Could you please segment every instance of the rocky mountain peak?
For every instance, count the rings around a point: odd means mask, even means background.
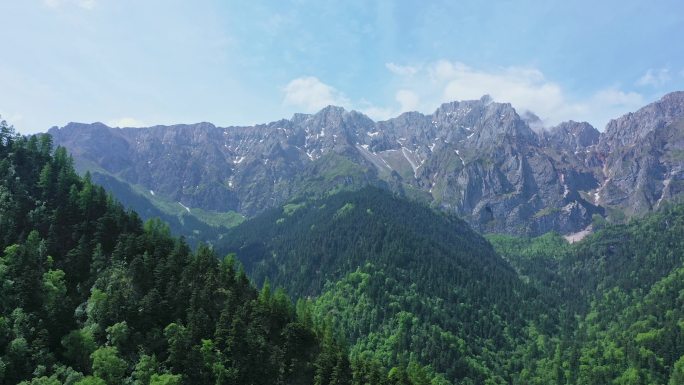
[[[543,121],[535,114],[527,109],[520,115],[523,120],[530,128],[538,134],[542,133],[545,129]]]
[[[628,113],[617,119],[611,120],[607,125],[599,145],[602,151],[608,151],[611,146],[619,145],[622,146],[632,146],[651,132],[669,125],[684,118],[684,92],[678,91],[667,94],[659,100],[648,105],[634,112]]]
[[[570,120],[562,123],[540,133],[542,141],[545,145],[553,147],[559,150],[563,150],[571,152],[578,152],[586,150],[587,147],[597,144],[600,138],[600,133],[597,129],[587,122],[577,122]]]
[[[291,119],[290,121],[294,124],[300,124],[311,117],[311,114],[299,113],[295,113]]]
[[[56,144],[66,146],[80,164],[97,166],[91,168],[188,207],[222,212],[232,209],[248,217],[302,194],[317,194],[371,184],[384,186],[425,200],[434,206],[462,216],[479,230],[534,235],[553,230],[564,233],[582,230],[591,222],[591,215],[607,211],[625,216],[654,209],[663,201],[684,193],[684,165],[681,159],[684,135],[684,92],[668,94],[659,101],[611,122],[603,135],[586,122],[569,121],[540,131],[541,119],[527,111],[520,114],[508,103],[499,103],[486,96],[476,100],[444,103],[431,114],[408,112],[386,121],[375,122],[362,113],[331,105],[314,114],[294,114],[293,118],[254,126],[220,128],[209,123],[141,128],[111,128],[101,123],[87,124],[71,123],[63,128],[50,130]]]
[[[348,112],[344,108],[340,106],[328,105],[322,109],[313,116],[314,118],[323,117],[330,119],[340,118]]]

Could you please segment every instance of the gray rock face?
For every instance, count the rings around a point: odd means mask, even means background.
[[[586,122],[580,122],[568,121],[560,124],[546,131],[542,131],[540,134],[542,142],[546,145],[554,148],[560,151],[579,152],[585,151],[599,142],[600,132],[595,128]]]
[[[665,96],[658,101],[648,105],[639,110],[609,122],[599,142],[597,153],[604,161],[600,171],[603,182],[595,193],[596,202],[610,208],[616,216],[631,216],[658,208],[663,202],[677,198],[684,190],[684,92],[675,92]]]
[[[540,119],[528,112],[521,117],[508,103],[494,103],[486,96],[479,100],[445,103],[429,116],[412,111],[386,121],[375,122],[360,113],[330,106],[315,114],[296,114],[290,119],[249,127],[216,127],[208,123],[144,128],[111,128],[99,123],[88,125],[74,123],[50,130],[56,144],[66,146],[84,168],[103,170],[129,183],[141,186],[187,206],[217,211],[234,210],[249,216],[299,195],[316,195],[342,188],[356,188],[369,184],[382,186],[462,216],[480,231],[535,235],[552,230],[570,234],[588,226],[593,214],[622,213],[629,215],[656,208],[662,201],[672,199],[682,192],[684,93],[674,93],[634,113],[611,122],[603,135],[587,123],[566,122],[547,130],[542,129]]]
[[[648,105],[633,113],[629,113],[617,119],[612,120],[608,123],[599,143],[600,152],[607,153],[611,150],[609,149],[618,147],[622,148],[637,145],[639,141],[651,133],[665,128],[680,120],[684,117],[684,91],[669,93],[656,102]]]

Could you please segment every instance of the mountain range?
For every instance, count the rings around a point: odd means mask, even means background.
[[[403,385],[682,384],[684,380],[684,205],[662,200],[653,206],[654,212],[620,225],[593,217],[594,233],[573,245],[554,232],[535,238],[477,233],[460,216],[402,196],[408,191],[368,186],[295,199],[265,211],[229,229],[212,228],[218,235],[211,248],[200,244],[193,251],[183,238],[170,237],[171,228],[158,219],[144,221],[93,182],[96,172],[119,187],[109,191],[141,202],[140,186],[122,182],[117,175],[102,173],[97,169],[81,178],[73,168],[74,160],[63,146],[53,151],[51,135],[20,136],[0,121],[0,347],[0,382],[10,384],[89,385],[140,384],[276,384]],[[182,229],[198,225],[200,217],[207,222],[235,219],[180,204],[176,203],[186,215],[176,217]],[[643,171],[643,160],[672,152],[666,145],[664,152],[633,152],[652,135],[650,131],[633,139],[631,156]],[[547,139],[560,129],[535,134],[536,140],[567,144],[584,140],[567,127],[565,139]],[[614,171],[599,193],[620,188],[624,174]],[[149,205],[165,208],[173,202],[150,192]],[[657,130],[669,131],[679,123],[664,123]]]
[[[145,213],[145,205],[159,209],[183,222],[192,217],[207,225],[227,227],[298,197],[321,197],[333,191],[378,186],[460,216],[479,232],[537,235],[552,231],[568,235],[588,228],[596,214],[617,222],[658,208],[662,202],[677,199],[684,190],[684,92],[673,92],[639,110],[610,121],[602,133],[586,122],[569,121],[544,129],[539,118],[528,112],[520,114],[509,104],[493,102],[487,95],[478,100],[445,103],[430,115],[409,111],[389,120],[376,122],[361,113],[330,106],[314,114],[295,114],[292,118],[249,127],[217,127],[209,123],[138,128],[113,128],[100,123],[87,124],[73,123],[48,130],[57,145],[65,146],[74,157],[77,169],[90,171],[94,180],[105,186],[117,184],[117,197],[127,205],[134,195],[138,203],[137,210]],[[188,233],[204,231],[197,224]]]

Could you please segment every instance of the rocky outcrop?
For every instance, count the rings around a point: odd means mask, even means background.
[[[599,142],[600,132],[588,123],[584,122],[567,121],[551,128],[540,133],[541,140],[546,145],[554,148],[557,150],[575,153],[589,150],[590,147],[595,145]]]
[[[674,93],[636,112],[610,122],[603,134],[587,123],[570,121],[544,130],[538,117],[528,112],[521,117],[510,104],[493,102],[487,95],[479,100],[445,103],[432,114],[406,113],[387,121],[375,122],[360,113],[330,106],[315,114],[296,114],[290,119],[249,127],[216,127],[208,123],[144,128],[111,128],[99,123],[88,125],[74,123],[50,130],[56,143],[67,147],[83,167],[109,173],[126,182],[152,190],[184,205],[218,211],[234,210],[250,216],[300,195],[320,195],[339,189],[357,188],[369,184],[383,186],[447,211],[458,213],[481,231],[534,235],[553,230],[562,233],[577,232],[589,226],[593,214],[610,215],[616,218],[653,209],[682,193],[684,93]]]
[[[616,217],[637,215],[658,208],[661,204],[679,196],[684,190],[684,92],[675,92],[665,96],[657,102],[650,104],[639,110],[609,122],[598,144],[597,154],[604,160],[602,170],[603,183],[595,192],[596,202],[609,208]]]

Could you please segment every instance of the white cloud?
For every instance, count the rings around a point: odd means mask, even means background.
[[[329,105],[345,106],[349,106],[349,100],[340,92],[333,87],[324,83],[317,78],[312,76],[295,78],[284,87],[284,104],[301,108],[306,112],[315,112]]]
[[[389,93],[394,96],[394,100],[389,100],[384,104],[375,104],[364,101],[353,102],[346,98],[342,92],[314,77],[303,77],[292,80],[284,89],[284,103],[312,113],[330,104],[356,109],[377,120],[385,120],[408,111],[431,113],[442,103],[458,100],[476,100],[487,94],[498,102],[511,103],[520,113],[531,111],[541,118],[545,126],[549,127],[566,120],[587,121],[602,130],[608,121],[630,111],[634,111],[644,105],[644,98],[640,93],[623,90],[615,86],[600,88],[589,94],[579,97],[572,95],[558,83],[549,80],[540,69],[529,67],[503,67],[492,69],[477,69],[460,62],[441,60],[418,66],[400,66],[387,62],[386,67],[395,77],[393,82],[395,89]]]
[[[572,97],[561,85],[548,79],[539,69],[530,67],[505,67],[485,70],[473,68],[463,63],[441,60],[422,67],[408,79],[401,76],[397,78],[400,89],[394,96],[400,106],[400,112],[416,110],[430,114],[441,103],[457,100],[474,100],[488,93],[496,102],[509,102],[520,112],[531,111],[540,116],[547,126],[553,125],[565,120],[587,120],[601,129],[609,119],[614,118],[643,105],[643,97],[635,92],[626,92],[614,87],[601,89],[583,98]],[[392,73],[399,74],[388,67]]]
[[[642,95],[635,92],[625,92],[612,88],[601,90],[594,94],[593,101],[596,103],[606,106],[637,105],[645,103]]]
[[[96,0],[79,0],[81,1],[77,1],[78,6],[79,6],[86,9],[92,9],[94,8],[96,4]]]
[[[19,114],[20,113],[13,114],[6,111],[1,111],[0,109],[0,121],[4,120],[5,121],[10,125],[16,125],[20,123],[23,119],[23,115]]]
[[[659,69],[648,69],[644,75],[637,80],[636,84],[640,86],[646,86],[659,87],[664,85],[671,80],[670,72],[668,68],[663,68]]]
[[[144,122],[134,118],[128,117],[121,117],[123,118],[114,119],[105,123],[111,127],[145,127],[146,125]]]
[[[432,69],[433,75],[443,87],[443,101],[479,99],[482,95],[489,94],[496,101],[513,103],[518,108],[532,111],[543,116],[547,116],[558,113],[567,108],[561,87],[557,84],[546,80],[541,72],[535,69],[510,67],[495,71],[485,71],[473,69],[461,63],[451,63],[444,61],[439,61]]]
[[[387,120],[394,117],[398,116],[398,111],[394,109],[390,108],[386,108],[374,106],[373,105],[362,108],[360,108],[360,112],[364,114],[377,121]]]
[[[399,65],[391,62],[389,62],[384,65],[388,70],[397,75],[404,76],[410,76],[414,75],[419,71],[419,67]]]
[[[62,6],[72,4],[70,5],[75,5],[81,8],[90,10],[96,6],[96,0],[43,0],[43,4],[51,8],[58,8]]]
[[[418,109],[420,104],[420,98],[413,92],[409,90],[402,89],[397,92],[395,96],[396,101],[400,104],[400,111],[403,112],[410,111],[414,111]]]

